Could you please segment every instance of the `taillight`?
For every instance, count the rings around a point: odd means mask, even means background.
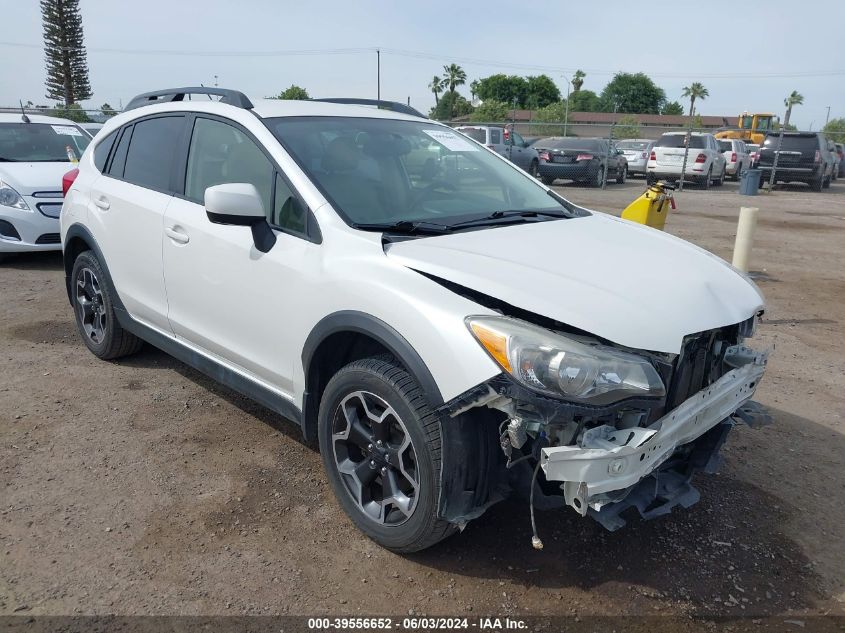
[[[706,155],[703,153],[699,153],[695,160],[695,163],[705,163],[706,161]]]
[[[731,156],[731,162],[736,162],[737,160],[737,155],[734,151]]]
[[[593,159],[593,155],[591,154],[578,154],[576,157],[576,161],[591,160]]]
[[[657,160],[655,151],[651,151],[649,160],[655,161]]]
[[[539,159],[549,162],[551,161],[551,158],[549,152],[545,151],[540,151],[542,152],[538,152],[538,155]]]
[[[70,188],[73,184],[79,173],[79,168],[74,168],[63,175],[62,180],[62,185],[63,197],[66,196]]]
[[[820,150],[816,150],[815,152],[814,163],[818,163],[822,161],[821,160]]]

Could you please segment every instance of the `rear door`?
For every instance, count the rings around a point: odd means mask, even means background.
[[[106,171],[93,182],[91,189],[91,212],[88,220],[95,228],[95,236],[104,255],[117,292],[125,307],[134,319],[161,330],[169,331],[162,259],[162,228],[165,211],[173,196],[175,158],[185,127],[185,115],[167,114],[140,119],[124,127],[106,166]]]

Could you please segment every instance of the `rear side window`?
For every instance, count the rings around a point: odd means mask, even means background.
[[[144,120],[136,123],[127,154],[123,178],[136,185],[163,192],[169,191],[173,165],[183,127],[184,116],[170,116]]]
[[[117,131],[114,131],[107,136],[95,146],[93,160],[98,171],[103,172],[105,167],[108,156],[117,136]]]
[[[498,129],[490,129],[490,144],[502,144],[501,135],[501,131]]]
[[[109,175],[119,178],[123,178],[125,162],[129,144],[131,138],[133,127],[130,125],[123,129],[121,136],[113,155],[108,171]]]
[[[656,144],[657,147],[676,148],[683,148],[684,146],[685,134],[668,134],[661,137]],[[706,148],[706,137],[693,135],[690,138],[690,142],[689,147],[693,149],[702,149]]]

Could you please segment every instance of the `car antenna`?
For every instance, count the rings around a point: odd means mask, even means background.
[[[19,102],[22,114],[22,121],[25,123],[30,123],[31,121],[25,112],[25,109],[22,103],[22,100],[19,100]]]

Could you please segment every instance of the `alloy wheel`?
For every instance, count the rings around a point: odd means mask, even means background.
[[[96,344],[100,344],[104,341],[106,332],[106,308],[103,295],[99,281],[93,271],[87,267],[81,269],[77,278],[75,298],[81,324],[86,335]]]
[[[408,520],[416,508],[419,492],[417,457],[407,428],[395,409],[379,396],[367,391],[355,391],[344,397],[333,415],[331,439],[335,463],[346,490],[365,517],[380,525],[397,526]]]

